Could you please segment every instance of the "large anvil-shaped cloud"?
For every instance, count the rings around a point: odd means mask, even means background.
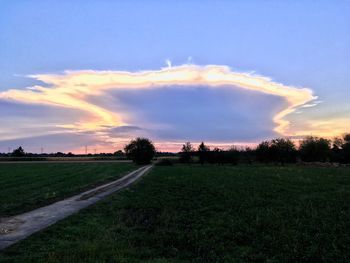
[[[187,86],[203,86],[217,88],[230,86],[243,89],[256,91],[281,97],[286,100],[287,106],[273,117],[275,124],[274,130],[282,135],[289,135],[288,130],[289,122],[284,118],[299,107],[315,99],[311,90],[306,88],[300,88],[289,86],[274,82],[270,78],[247,73],[234,72],[227,66],[210,65],[204,66],[192,65],[186,64],[186,65],[164,68],[154,71],[141,71],[137,72],[117,71],[97,71],[93,70],[75,71],[67,71],[62,74],[49,74],[35,75],[29,76],[47,84],[47,86],[35,86],[23,90],[17,89],[13,89],[6,91],[0,93],[0,99],[11,100],[23,103],[44,104],[52,105],[60,107],[67,107],[84,111],[89,114],[89,118],[79,122],[65,125],[65,127],[80,131],[94,130],[96,131],[101,130],[106,127],[112,127],[129,124],[123,118],[122,114],[115,113],[100,105],[97,105],[86,98],[93,96],[103,96],[107,91],[121,89],[145,89],[149,88],[153,89],[176,85]]]

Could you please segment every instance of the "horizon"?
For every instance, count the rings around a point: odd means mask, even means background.
[[[350,106],[348,102],[350,77],[350,37],[348,33],[350,5],[344,1],[320,1],[316,7],[311,1],[299,2],[224,2],[217,3],[194,1],[187,3],[165,3],[150,1],[147,5],[134,1],[128,3],[104,1],[95,2],[77,1],[73,2],[18,1],[2,3],[0,13],[0,107],[1,116],[0,153],[20,146],[32,153],[40,153],[42,147],[47,152],[64,152],[83,153],[86,147],[97,152],[116,152],[134,137],[146,137],[151,139],[161,151],[178,152],[187,140],[196,145],[203,141],[212,147],[250,146],[265,140],[281,137],[297,140],[309,135],[331,138],[350,132]]]

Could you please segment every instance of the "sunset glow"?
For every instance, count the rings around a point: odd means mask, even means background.
[[[270,4],[259,3],[256,8],[267,12],[252,12],[249,5],[228,3],[213,7],[210,3],[203,4],[201,14],[210,14],[210,18],[192,12],[197,9],[195,3],[187,3],[188,8],[174,4],[160,7],[153,3],[146,13],[144,6],[116,3],[96,6],[89,4],[83,5],[84,14],[77,14],[69,3],[49,5],[41,3],[40,7],[23,3],[4,6],[0,18],[0,112],[2,121],[0,131],[0,152],[23,145],[35,152],[43,145],[51,151],[82,151],[86,145],[97,151],[112,151],[123,146],[130,139],[137,136],[148,137],[160,144],[163,150],[173,150],[186,140],[198,143],[204,140],[212,145],[253,145],[262,140],[277,137],[288,137],[296,140],[309,135],[322,136],[331,138],[350,131],[350,107],[347,99],[350,95],[348,90],[350,61],[348,49],[350,42],[348,31],[348,21],[337,14],[347,6],[326,5],[327,13],[310,13],[313,7],[283,6],[267,8]],[[135,10],[135,16],[126,16],[122,10]],[[325,21],[334,21],[332,25],[322,26]],[[287,18],[281,23],[281,15]],[[38,9],[47,11],[39,14]],[[173,20],[168,17],[180,17]]]

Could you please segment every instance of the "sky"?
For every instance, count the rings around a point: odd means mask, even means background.
[[[186,140],[195,143],[204,141],[213,146],[227,147],[231,145],[253,145],[263,140],[279,137],[298,139],[309,135],[331,137],[350,132],[350,15],[350,1],[287,1],[99,1],[81,0],[70,1],[0,0],[0,153],[22,145],[29,152],[40,152],[43,147],[45,152],[70,151],[77,153],[84,152],[87,145],[89,152],[112,152],[122,148],[132,138],[142,136],[153,140],[159,150],[178,151]]]

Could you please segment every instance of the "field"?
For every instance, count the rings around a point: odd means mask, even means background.
[[[136,168],[132,163],[100,163],[96,162],[82,163],[47,163],[14,163],[8,164],[0,163],[0,217],[16,214],[34,209],[72,195],[102,183],[119,178],[127,172]]]
[[[44,157],[30,157],[24,156],[26,157],[0,157],[0,163],[13,162],[38,162],[47,161],[68,162],[79,162],[98,161],[126,161],[128,160],[124,157],[110,156],[86,156],[58,157],[54,157],[50,156]]]
[[[190,262],[345,262],[350,256],[350,170],[346,168],[267,167],[257,166],[194,166],[177,165],[170,167],[157,167],[137,183],[127,189],[113,195],[91,207],[11,247],[0,253],[0,262]]]

